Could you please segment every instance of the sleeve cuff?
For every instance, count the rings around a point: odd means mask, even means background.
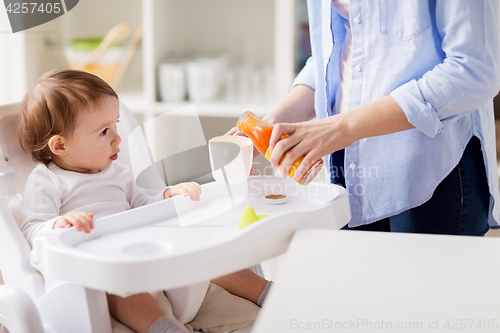
[[[295,86],[300,84],[308,86],[314,90],[315,90],[315,84],[314,65],[313,58],[311,57],[310,56],[305,65],[296,77],[293,82],[291,88],[295,87]]]
[[[54,226],[58,218],[62,216],[57,216],[45,222],[43,229],[43,233],[47,232],[53,229]]]
[[[392,92],[391,95],[403,110],[409,122],[419,130],[429,137],[433,137],[443,129],[443,125],[438,116],[436,111],[431,104],[425,101],[422,95],[416,80],[411,80],[411,81],[399,87]]]
[[[153,197],[153,202],[157,202],[162,200],[164,199],[164,195],[165,191],[171,187],[172,186],[168,186]]]

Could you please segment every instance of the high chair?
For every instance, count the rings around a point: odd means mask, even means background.
[[[19,228],[21,223],[20,206],[24,192],[24,185],[35,164],[19,146],[15,133],[18,104],[0,106],[0,268],[5,284],[0,287],[0,324],[12,333],[111,332],[110,319],[104,290],[125,296],[133,293],[166,289],[176,317],[185,324],[194,317],[202,301],[211,278],[251,266],[285,252],[294,231],[305,227],[339,229],[350,220],[350,212],[346,190],[334,185],[318,184],[302,188],[286,180],[268,180],[291,190],[304,202],[284,209],[261,206],[261,210],[269,209],[273,215],[238,232],[234,227],[240,213],[239,206],[228,208],[223,217],[211,207],[214,203],[208,199],[198,204],[186,198],[175,198],[100,219],[89,236],[72,228],[36,238],[33,253]],[[102,260],[79,248],[77,244],[99,246],[106,243],[106,237],[123,229],[123,233],[133,232],[135,237],[150,237],[152,228],[136,228],[158,223],[157,213],[168,221],[162,225],[175,235],[198,235],[196,227],[189,229],[177,228],[185,216],[200,220],[199,216],[224,221],[220,225],[199,224],[207,234],[197,238],[189,236],[186,242],[200,242],[181,246],[174,255],[162,249],[158,252],[146,242],[141,244],[140,251],[152,252],[150,258],[142,262],[136,257],[105,261],[113,255],[113,247],[109,245],[109,253],[104,253]],[[138,185],[153,193],[164,188],[165,184],[151,161],[151,152],[134,117],[124,105],[120,102],[120,121],[116,127],[121,137],[119,161],[132,167]],[[202,188],[208,198],[220,197],[225,188],[223,184],[210,183]],[[144,279],[115,279],[116,271],[125,272],[126,276],[140,276],[141,268],[159,273]],[[250,195],[246,192],[236,198],[241,205],[247,201],[259,207],[259,197]],[[64,260],[87,272],[78,277],[63,264]],[[257,189],[264,180],[257,177],[248,183]],[[38,268],[45,274],[44,279],[34,267]],[[125,237],[124,246],[131,240]]]

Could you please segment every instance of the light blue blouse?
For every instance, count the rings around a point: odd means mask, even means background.
[[[470,138],[474,135],[480,138],[490,193],[490,226],[500,220],[500,214],[493,105],[492,100],[500,86],[499,0],[369,0],[350,0],[349,16],[352,35],[352,78],[349,109],[390,94],[402,108],[414,129],[392,134],[359,140],[345,149],[345,172],[346,186],[349,192],[352,215],[350,226],[367,224],[420,205],[429,200],[437,186],[457,165]],[[312,55],[293,83],[304,84],[315,89],[315,108],[317,117],[321,119],[333,114],[336,91],[339,84],[339,53],[345,37],[344,19],[332,9],[331,0],[308,0]]]

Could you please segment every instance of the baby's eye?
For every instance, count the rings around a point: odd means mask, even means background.
[[[103,136],[107,134],[108,130],[108,128],[107,128],[101,132],[100,135]]]

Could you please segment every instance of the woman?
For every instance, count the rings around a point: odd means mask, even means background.
[[[492,99],[499,90],[499,4],[497,0],[464,1],[428,0],[387,0],[371,1],[325,0],[308,2],[312,56],[295,80],[291,92],[264,120],[275,124],[270,144],[272,148],[271,165],[277,167],[283,153],[288,152],[279,169],[284,173],[299,156],[307,155],[295,176],[298,180],[314,161],[323,156],[329,168],[331,181],[345,186],[349,192],[352,217],[348,228],[406,232],[484,235],[500,214]],[[291,135],[279,142],[283,134]]]

